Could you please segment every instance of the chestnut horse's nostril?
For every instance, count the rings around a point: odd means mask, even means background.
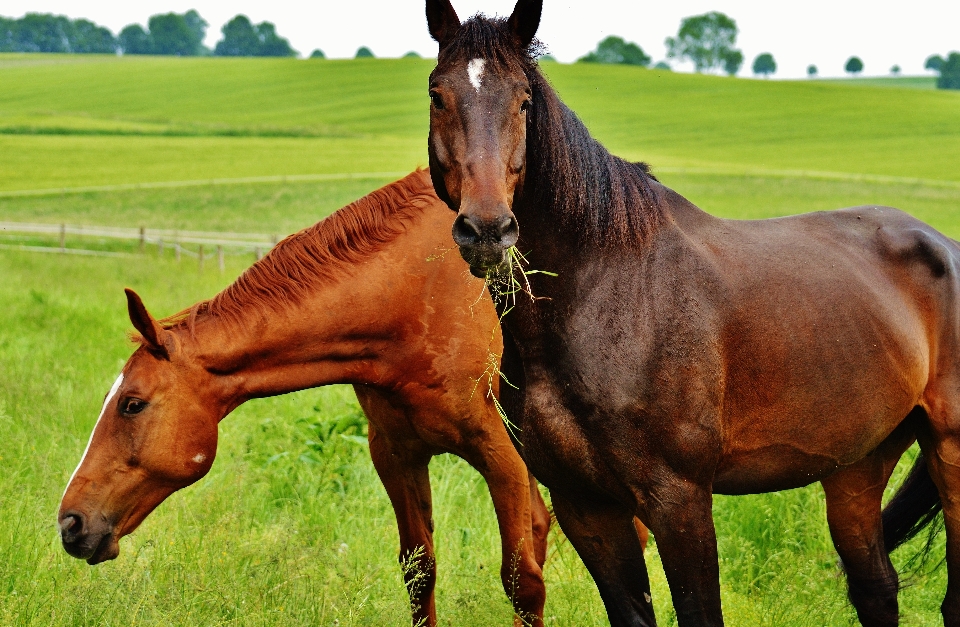
[[[480,230],[477,225],[464,215],[460,215],[456,220],[453,227],[453,238],[458,246],[472,246],[481,243],[482,236]]]
[[[72,543],[82,536],[84,527],[82,515],[75,513],[68,513],[62,517],[59,523],[60,532],[62,541],[67,544]]]

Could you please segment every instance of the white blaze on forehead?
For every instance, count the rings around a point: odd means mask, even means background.
[[[482,84],[482,75],[483,77],[485,59],[475,58],[468,63],[467,70],[470,82],[478,93]]]
[[[196,456],[192,458],[195,463],[202,463],[206,459],[204,454],[201,453],[196,455]]]
[[[100,414],[92,432],[80,461],[77,467],[71,476],[64,493],[64,497],[67,490],[72,483],[79,469],[82,465],[87,455],[95,433],[98,426],[104,415],[109,404],[116,394],[123,381],[123,374],[121,373],[111,388],[103,404]]]

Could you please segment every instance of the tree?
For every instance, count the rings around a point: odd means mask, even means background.
[[[149,18],[148,26],[153,45],[153,53],[162,55],[185,56],[193,56],[197,55],[202,38],[198,39],[197,34],[189,25],[184,15],[172,13],[154,15]]]
[[[768,53],[762,53],[756,57],[753,63],[752,70],[755,75],[762,75],[766,77],[776,72],[777,65],[772,54]]]
[[[410,51],[405,54],[404,54],[402,58],[415,58],[417,59],[422,58],[420,54],[415,51]]]
[[[672,71],[671,66],[665,61],[659,61],[654,65],[654,69],[668,71]]]
[[[736,75],[743,63],[744,59],[742,52],[739,50],[730,50],[724,53],[722,60],[723,71],[727,73],[730,77]]]
[[[312,59],[326,59],[325,55],[323,51],[319,49],[315,49],[311,52],[310,57]]]
[[[812,65],[808,65],[807,70],[807,74],[809,78],[811,78],[816,77],[818,73],[818,69],[816,65],[810,64]]]
[[[274,24],[266,21],[254,26],[245,15],[239,14],[222,27],[223,39],[216,44],[214,54],[218,56],[296,56],[296,51],[291,48],[289,42],[277,34]]]
[[[859,74],[863,70],[864,66],[862,61],[859,57],[853,56],[848,59],[845,65],[845,71],[853,75]]]
[[[199,14],[196,10],[191,9],[184,14],[184,19],[188,27],[193,34],[194,39],[197,43],[195,54],[200,55],[209,55],[211,51],[205,46],[202,43],[206,35],[206,30],[209,25]]]
[[[119,45],[124,54],[143,55],[153,53],[153,43],[151,37],[141,25],[137,24],[132,24],[125,27],[120,33],[118,37]]]
[[[669,58],[687,59],[693,62],[696,72],[718,68],[722,68],[728,72],[736,66],[737,71],[742,61],[742,53],[734,48],[738,32],[735,21],[722,13],[712,12],[706,14],[683,18],[677,37],[669,37],[665,40]],[[735,53],[739,53],[740,63],[736,63],[737,57]]]
[[[371,49],[365,46],[361,46],[357,51],[354,58],[374,58],[375,56]]]
[[[623,38],[616,36],[609,36],[598,44],[596,50],[579,59],[578,62],[609,64],[618,64],[637,65],[645,67],[649,65],[652,59],[636,43],[626,42]]]
[[[14,52],[98,53],[115,53],[117,48],[117,41],[109,30],[84,19],[74,21],[65,16],[59,16],[48,14],[29,13],[17,20],[3,19],[0,23],[0,50]]]
[[[940,89],[960,89],[960,52],[951,52],[940,67],[940,76],[937,81],[937,87]]]
[[[901,72],[901,67],[897,64],[896,64],[891,67],[890,72],[893,76],[899,76]]]
[[[945,62],[945,59],[939,55],[934,54],[928,57],[925,62],[924,67],[925,69],[932,70],[938,73]]]

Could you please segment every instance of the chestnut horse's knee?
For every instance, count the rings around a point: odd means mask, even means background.
[[[540,493],[536,479],[530,473],[529,477],[531,497],[531,517],[533,540],[534,544],[533,548],[538,565],[542,568],[546,559],[547,544],[549,531],[551,523],[551,515]]]

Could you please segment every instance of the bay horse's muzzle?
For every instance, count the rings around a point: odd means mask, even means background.
[[[59,521],[59,528],[61,541],[66,552],[73,557],[85,560],[92,565],[115,558],[119,553],[117,543],[112,528],[106,521],[101,519],[99,523],[93,523],[80,512],[68,511],[61,514]]]
[[[477,217],[460,214],[455,221],[453,228],[453,239],[458,246],[462,257],[470,265],[471,273],[483,279],[489,270],[494,270],[505,264],[508,249],[515,245],[518,240],[519,230],[517,222],[510,210],[492,219],[481,219]]]

